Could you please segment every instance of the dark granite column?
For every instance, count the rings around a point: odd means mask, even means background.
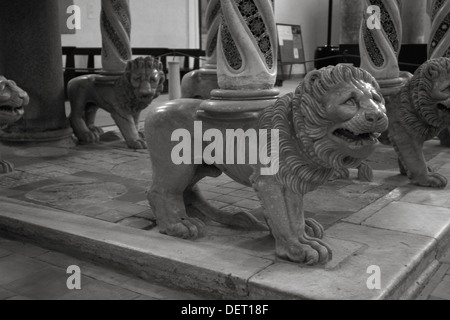
[[[22,120],[10,127],[0,131],[0,140],[9,141],[46,141],[61,140],[71,136],[71,132],[66,118],[64,104],[64,89],[62,67],[61,38],[59,29],[58,0],[41,0],[37,1],[21,0],[0,0],[0,74],[18,83],[21,88],[28,92],[30,99],[30,104],[25,109],[25,114]]]

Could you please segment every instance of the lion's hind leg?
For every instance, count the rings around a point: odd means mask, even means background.
[[[98,106],[94,104],[89,104],[86,106],[85,115],[85,121],[88,128],[94,135],[94,140],[99,141],[100,137],[104,132],[102,128],[98,127],[95,126],[95,122],[96,116],[98,110]]]
[[[10,173],[14,171],[14,167],[12,163],[9,162],[4,160],[0,160],[0,174]]]
[[[257,192],[263,204],[265,216],[276,242],[276,253],[281,258],[308,265],[319,264],[323,264],[332,259],[332,253],[330,248],[320,239],[309,236],[308,233],[323,233],[323,229],[319,228],[317,222],[311,219],[305,221],[304,217],[302,196],[294,193],[278,183],[273,176],[260,176],[254,185]]]
[[[399,161],[403,165],[399,167],[405,171],[413,184],[424,187],[443,188],[447,185],[447,179],[443,176],[437,173],[430,172],[430,171],[426,164],[425,158],[423,154],[423,141],[418,141],[412,137],[398,125],[392,126],[390,137],[394,147],[399,157]]]
[[[152,208],[156,216],[158,225],[161,233],[185,239],[195,239],[201,237],[204,232],[204,224],[200,219],[187,216],[183,195],[185,190],[190,184],[195,172],[195,166],[182,165],[180,166],[173,166],[170,168],[154,168],[154,174],[152,184],[148,192],[147,197]],[[170,179],[166,174],[170,170]]]
[[[71,107],[71,112],[69,118],[71,126],[76,136],[81,144],[89,144],[99,142],[99,135],[94,133],[88,126],[87,121],[92,120],[92,114],[87,113],[87,108],[89,108],[88,99],[91,83],[86,77],[80,77],[70,81],[68,85],[68,95]],[[95,120],[95,113],[93,117]]]
[[[184,199],[188,215],[201,218],[203,220],[207,218],[228,226],[244,228],[248,230],[263,231],[268,230],[267,226],[261,222],[248,212],[228,212],[217,208],[211,205],[202,195],[196,183],[205,177],[217,177],[222,174],[221,170],[213,166],[203,165],[197,167],[196,173],[191,185],[184,191]]]

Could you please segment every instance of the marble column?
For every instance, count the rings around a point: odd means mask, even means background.
[[[122,73],[125,69],[127,62],[132,59],[132,53],[130,41],[131,25],[131,19],[129,5],[129,0],[102,0],[101,22],[102,48],[102,66],[104,71],[109,74],[113,74]]]
[[[58,12],[58,0],[42,0],[38,1],[20,0],[0,0],[0,37],[2,45],[0,47],[0,73],[9,79],[13,80],[30,95],[30,104],[26,107],[23,119],[0,132],[0,139],[12,141],[44,141],[61,140],[70,137],[72,132],[66,119],[64,101],[64,89],[61,54],[61,39]]]
[[[211,91],[219,88],[217,77],[217,48],[218,32],[222,19],[222,14],[220,0],[209,0],[206,12],[206,26],[208,31],[205,51],[206,53],[206,63],[201,69],[192,71],[184,76],[181,83],[181,97],[186,98],[190,98],[209,99],[211,96]]]
[[[229,121],[245,125],[257,119],[257,115],[266,107],[274,103],[279,94],[279,90],[274,87],[277,74],[277,61],[278,47],[276,27],[272,5],[270,0],[221,0],[222,20],[218,33],[217,50],[217,73],[219,88],[211,92],[211,99],[204,101],[201,105],[202,117],[219,121]]]
[[[432,24],[430,38],[429,36],[428,51],[429,59],[444,57],[450,57],[450,33],[449,29],[450,25],[450,0],[428,0],[427,11]],[[439,135],[440,142],[442,146],[450,147],[450,128],[447,130],[443,130]]]
[[[450,57],[450,0],[428,0],[428,13],[430,17],[432,24],[428,47],[430,59],[434,58],[443,57]]]
[[[346,45],[359,43],[361,21],[363,17],[363,2],[360,0],[341,0],[340,4],[341,6],[341,19],[340,40],[340,44],[344,44]]]
[[[363,8],[369,8],[369,6],[378,6],[380,9],[380,17],[379,26],[369,28],[367,24],[368,19],[373,19],[373,14],[366,11],[364,18],[361,24],[360,41],[361,68],[369,71],[377,80],[398,79],[400,72],[398,62],[398,57],[402,42],[402,28],[400,8],[400,0],[363,0]]]
[[[236,0],[232,1],[226,0],[221,0],[223,19],[219,32],[217,51],[217,67],[219,87],[226,90],[247,90],[270,89],[274,87],[277,74],[277,34],[272,5],[270,1]]]
[[[218,33],[222,20],[222,15],[220,3],[220,0],[210,0],[206,12],[206,21],[208,33],[207,35],[206,52],[206,62],[205,69],[215,69],[217,64],[217,45]]]
[[[423,0],[402,0],[402,5],[401,14],[403,34],[403,44],[422,44],[426,43],[425,36],[427,19],[428,19],[426,12],[427,3]]]

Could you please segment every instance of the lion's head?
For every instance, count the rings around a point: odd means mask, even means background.
[[[378,83],[369,73],[359,68],[342,64],[335,67],[329,67],[311,72],[307,75],[295,92],[278,100],[276,104],[265,111],[261,119],[262,126],[266,128],[279,129],[280,139],[280,168],[277,178],[290,186],[293,191],[304,193],[323,183],[336,169],[356,167],[373,152],[379,136],[383,131],[387,130],[388,122],[383,98],[380,92]]]
[[[418,121],[415,117],[406,115],[406,119],[402,119],[412,127],[416,127],[424,122],[429,126],[436,128],[437,130],[450,127],[450,58],[440,58],[427,61],[417,69],[409,84],[404,87],[401,93],[401,99],[402,107],[408,109],[412,103],[415,113],[419,114],[422,121]],[[422,134],[426,134],[424,127],[420,130],[412,130]]]
[[[140,57],[130,61],[127,64],[123,80],[127,85],[132,94],[133,98],[137,100],[138,103],[144,107],[148,106],[153,100],[159,96],[163,89],[165,78],[162,64],[159,59],[157,59],[151,56],[144,57]]]
[[[24,112],[23,107],[29,104],[29,98],[27,93],[17,86],[14,81],[8,80],[4,77],[0,75],[0,125],[9,124],[14,122],[18,120],[23,116]]]

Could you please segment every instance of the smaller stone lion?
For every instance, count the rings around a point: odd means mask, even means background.
[[[136,149],[146,149],[146,143],[140,136],[138,132],[138,124],[141,111],[148,107],[153,100],[159,96],[163,89],[163,84],[165,80],[162,64],[158,59],[149,56],[145,58],[141,57],[128,62],[123,76],[119,77],[96,75],[81,76],[70,81],[68,85],[68,94],[71,105],[70,122],[76,136],[82,144],[98,142],[103,131],[94,125],[97,109],[101,108],[110,113],[121,132],[129,148]]]
[[[387,111],[389,122],[389,140],[397,152],[402,173],[406,173],[413,184],[426,187],[442,188],[446,186],[448,180],[440,174],[431,172],[427,167],[423,153],[423,146],[424,142],[433,138],[438,135],[440,131],[450,127],[450,58],[439,58],[430,60],[417,69],[414,75],[402,89],[400,94]]]
[[[324,230],[318,222],[304,218],[303,195],[322,185],[339,169],[357,167],[374,151],[378,135],[387,129],[388,122],[383,99],[379,91],[379,85],[369,72],[345,64],[310,72],[296,91],[278,99],[275,103],[268,101],[268,105],[257,118],[244,121],[210,120],[201,117],[201,100],[181,99],[151,110],[146,119],[145,130],[152,166],[152,182],[148,194],[148,200],[156,216],[161,233],[187,239],[200,237],[204,232],[206,218],[228,225],[257,229],[268,229],[265,225],[247,212],[231,213],[214,208],[202,197],[196,183],[206,176],[216,177],[224,173],[236,181],[253,188],[257,194],[262,205],[265,219],[275,240],[275,250],[279,257],[295,262],[309,264],[325,263],[332,258],[331,249],[321,240]],[[198,143],[195,131],[213,130],[225,137],[227,131],[243,128],[279,133],[279,150],[272,150],[272,143],[267,141],[263,148],[270,148],[272,154],[278,154],[279,170],[269,175],[260,174],[264,165],[223,161],[215,162],[208,158],[200,159],[188,152],[189,161],[176,164],[172,158],[173,152],[178,144],[173,137],[175,132],[181,130],[188,132],[190,138],[183,142],[190,146],[195,143],[201,151],[211,147],[207,142]],[[216,154],[238,157],[234,149],[223,146],[223,150],[216,150]],[[195,124],[202,119],[202,129],[196,129]],[[246,158],[251,151],[247,148]],[[227,107],[227,100],[222,105]],[[237,103],[233,99],[229,103]]]
[[[24,107],[28,105],[29,101],[29,97],[27,93],[16,85],[15,81],[8,80],[4,77],[0,75],[0,127],[13,123],[17,121],[23,116],[24,112]],[[13,170],[13,166],[10,162],[2,160],[0,154],[0,174],[12,172]]]

